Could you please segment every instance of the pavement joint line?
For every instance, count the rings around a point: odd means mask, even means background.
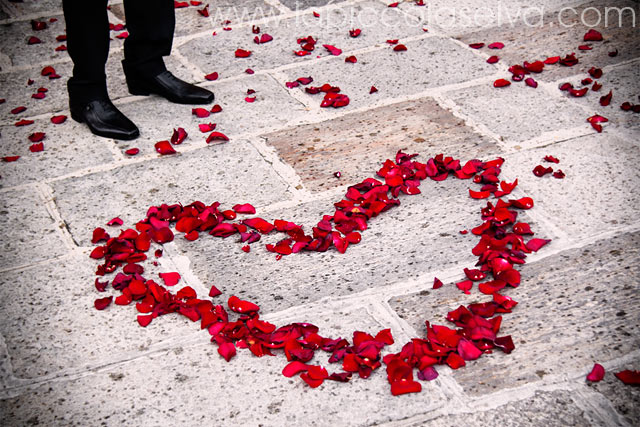
[[[320,106],[317,102],[313,103],[311,101],[312,98],[301,91],[287,88],[285,83],[289,78],[285,73],[278,71],[264,73],[269,75],[279,86],[286,89],[289,96],[304,106],[305,110],[309,111],[313,111],[318,114],[322,113]]]
[[[208,295],[210,291],[193,271],[191,268],[191,261],[188,256],[182,255],[174,241],[172,241],[162,245],[164,253],[162,257],[158,258],[157,260],[165,272],[176,271],[180,274],[181,278],[187,285],[191,287],[199,294]]]
[[[600,393],[587,387],[585,383],[575,391],[575,399],[573,399],[577,407],[588,413],[590,412],[595,414],[597,418],[604,421],[604,425],[611,426],[615,425],[632,427],[616,410],[610,400]]]
[[[52,220],[57,225],[56,229],[67,248],[73,250],[79,245],[77,243],[73,238],[66,223],[59,212],[55,202],[55,197],[53,194],[53,188],[42,182],[35,183],[35,188],[39,196],[43,202],[44,206]]]
[[[394,333],[394,342],[408,342],[412,338],[417,336],[417,332],[391,308],[387,301],[381,300],[377,298],[369,297],[363,300],[363,301],[367,303],[366,308],[370,316],[381,325],[383,329],[390,328]],[[378,331],[371,331],[371,333],[375,333]]]
[[[35,262],[31,262],[27,264],[18,265],[7,268],[0,268],[0,274],[3,274],[16,271],[27,271],[36,268],[40,266],[45,266],[53,263],[57,263],[65,260],[71,258],[76,255],[76,250],[80,248],[76,248],[69,251],[61,255],[56,256],[39,261]]]
[[[290,13],[293,11],[287,7],[278,0],[263,0],[264,2],[265,3],[277,9],[282,13]]]
[[[205,81],[204,76],[208,74],[204,72],[196,65],[192,63],[183,55],[182,55],[177,48],[176,50],[172,52],[171,56],[179,61],[183,66],[185,68],[190,72],[195,82],[200,82]]]

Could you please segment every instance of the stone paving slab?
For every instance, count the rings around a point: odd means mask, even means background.
[[[0,232],[3,236],[0,248],[0,268],[4,269],[38,262],[64,254],[67,250],[61,236],[58,226],[45,208],[43,200],[33,188],[0,192],[0,199],[2,208],[0,212]]]
[[[637,42],[639,34],[638,28],[633,25],[634,12],[637,20],[639,10],[637,1],[593,1],[563,12],[559,22],[557,14],[550,14],[545,17],[543,26],[509,25],[466,34],[459,39],[465,43],[484,42],[488,44],[497,41],[503,42],[506,46],[501,50],[482,49],[488,55],[498,55],[504,65],[521,64],[525,61],[531,62],[553,56],[564,56],[571,53],[575,53],[580,62],[572,67],[565,67],[557,64],[545,67],[544,73],[538,74],[534,78],[544,81],[550,81],[580,73],[584,73],[593,66],[598,67],[615,64],[635,58],[640,54],[640,47]],[[583,36],[591,27],[602,33],[604,40],[600,42],[583,42]],[[619,25],[618,16],[613,8],[627,8],[632,8],[622,13],[621,25]],[[588,44],[594,49],[588,51],[579,51],[578,46]],[[606,7],[610,8],[608,26],[604,25]],[[617,49],[619,53],[613,58],[607,54]]]
[[[596,383],[586,382],[589,388],[601,394],[611,401],[617,413],[630,425],[638,425],[640,422],[640,388],[626,385],[615,377],[614,373],[627,369],[636,370],[640,370],[640,360],[636,360],[630,364],[618,366],[614,369],[608,369],[603,380]]]
[[[471,202],[466,195],[456,196],[467,192],[468,183],[449,181],[442,183],[424,182],[422,195],[401,198],[401,204],[370,221],[368,230],[362,232],[362,243],[348,247],[346,254],[340,254],[333,249],[324,253],[304,253],[290,255],[278,261],[264,247],[265,243],[276,243],[282,236],[266,237],[251,246],[251,253],[243,253],[237,237],[221,239],[204,236],[196,242],[188,242],[181,237],[176,239],[176,244],[192,261],[191,268],[207,287],[214,285],[229,295],[234,294],[258,303],[267,313],[315,301],[328,296],[345,296],[415,278],[430,271],[445,270],[461,263],[475,264],[475,259],[471,253],[475,240],[458,232],[478,225],[480,204]],[[304,204],[293,209],[285,209],[261,215],[265,220],[284,219],[293,221],[309,230],[326,214],[333,214],[332,205],[340,199],[336,198]]]
[[[533,2],[525,0],[516,0],[512,1],[494,0],[484,1],[480,4],[473,0],[432,0],[424,2],[424,6],[417,6],[412,2],[400,2],[399,9],[419,18],[423,22],[424,26],[446,34],[453,35],[477,31],[478,27],[485,30],[507,24],[519,27],[528,22],[535,24],[539,23],[540,15],[554,11],[558,12],[564,7],[574,6],[585,1],[577,0],[545,0]]]
[[[280,0],[279,2],[290,9],[294,11],[299,11],[308,9],[313,8],[317,8],[322,7],[328,5],[333,5],[342,3],[342,0]]]
[[[0,331],[6,343],[13,369],[13,374],[18,378],[36,378],[62,370],[72,370],[88,364],[105,364],[142,354],[155,344],[176,340],[199,329],[184,317],[173,314],[156,319],[146,328],[140,328],[136,320],[137,312],[134,305],[123,307],[113,304],[104,311],[95,310],[93,303],[95,299],[120,294],[109,287],[106,293],[98,293],[93,286],[96,276],[100,281],[111,280],[113,276],[99,277],[94,274],[97,263],[89,257],[88,252],[65,258],[62,262],[44,264],[27,270],[4,273],[0,281],[0,298],[7,303],[0,306],[0,315],[5,319],[0,327]],[[162,282],[155,273],[158,269],[148,262],[144,264],[146,277]]]
[[[60,42],[56,41],[56,36],[65,34],[65,24],[64,17],[60,14],[44,17],[39,20],[46,21],[47,29],[36,31],[32,29],[30,20],[16,22],[0,25],[0,40],[2,40],[0,51],[9,57],[13,67],[20,67],[27,66],[35,62],[39,63],[47,61],[51,62],[67,59],[68,55],[66,51],[56,51],[55,48],[61,45],[66,45],[66,42]],[[27,42],[32,35],[40,39],[42,43],[28,45]],[[50,22],[50,18],[56,19],[56,22]]]
[[[260,25],[261,33],[269,33],[273,38],[272,42],[256,45],[253,40],[255,36],[249,27],[235,28],[231,31],[218,31],[216,36],[206,35],[175,47],[181,54],[207,74],[216,71],[223,78],[241,74],[248,68],[258,71],[296,63],[303,64],[315,58],[331,56],[322,44],[334,45],[345,52],[384,43],[389,39],[395,39],[423,34],[415,19],[385,6],[378,1],[367,1],[337,9],[324,11],[319,18],[314,17],[310,12],[293,18],[277,19]],[[296,39],[310,35],[318,40],[311,55],[301,57],[297,56],[292,52],[302,50]],[[251,51],[251,56],[247,58],[236,58],[233,53],[239,48]],[[359,37],[353,38],[348,35],[351,28],[359,28],[363,31]],[[344,61],[344,54],[337,59]],[[380,19],[385,20],[383,25]]]
[[[494,88],[492,84],[488,83],[483,85],[448,92],[444,95],[455,102],[462,113],[477,123],[481,123],[493,132],[501,137],[505,145],[512,149],[519,148],[521,143],[540,136],[543,132],[551,141],[564,130],[580,126],[585,126],[585,133],[589,132],[590,127],[586,121],[589,116],[583,109],[562,98],[557,99],[551,96],[540,86],[536,89],[520,84],[502,88]]]
[[[541,261],[525,265],[520,269],[523,281],[520,287],[505,293],[520,303],[513,312],[504,316],[500,335],[512,335],[516,348],[510,355],[499,353],[487,355],[454,372],[453,376],[468,395],[481,396],[494,391],[508,389],[538,380],[549,374],[562,375],[583,368],[587,374],[595,362],[606,362],[638,349],[640,341],[635,332],[640,321],[639,298],[640,269],[637,264],[640,233],[636,232],[597,242],[584,248],[568,250]],[[424,296],[419,294],[398,297],[389,302],[399,315],[424,333],[423,314],[425,307],[438,301],[445,301],[446,306],[441,309],[445,316],[460,292],[453,284],[447,284],[442,288]],[[478,300],[483,301],[490,299],[475,292]]]
[[[33,125],[24,127],[6,126],[0,127],[0,157],[15,155],[21,156],[18,161],[9,163],[0,163],[0,187],[4,188],[58,177],[91,166],[95,166],[113,161],[114,157],[108,147],[111,142],[88,133],[83,125],[78,124],[69,117],[63,124],[57,125],[53,124],[47,119],[38,119]],[[33,153],[28,149],[32,144],[28,137],[35,132],[42,132],[46,134],[43,142],[45,151]]]
[[[363,180],[381,167],[382,159],[394,159],[398,149],[410,154],[416,153],[420,154],[418,161],[426,162],[429,157],[442,153],[467,161],[469,155],[486,160],[499,151],[496,142],[474,132],[461,120],[442,108],[430,97],[377,108],[363,113],[353,113],[319,124],[304,125],[282,131],[264,135],[266,142],[277,149],[280,156],[295,169],[308,190],[320,191]],[[340,180],[333,177],[336,170],[341,172]]]
[[[435,383],[423,383],[423,393],[390,399],[386,374],[382,368],[365,381],[355,377],[349,385],[328,381],[315,390],[308,387],[298,378],[286,378],[280,374],[287,361],[283,356],[255,358],[246,350],[239,350],[237,356],[229,364],[221,358],[212,343],[189,347],[177,347],[171,350],[110,367],[71,381],[58,381],[0,402],[2,421],[7,424],[31,420],[44,424],[84,425],[102,423],[148,425],[161,424],[170,417],[174,425],[210,424],[215,425],[345,425],[369,425],[406,417],[433,410],[447,402]],[[330,336],[350,333],[354,330],[378,331],[383,327],[368,315],[363,307],[350,310],[307,313],[312,321]],[[323,358],[317,361],[332,371],[333,365],[327,365]],[[300,314],[290,321],[302,320]],[[251,409],[247,410],[247,402],[251,402]]]
[[[284,71],[291,81],[301,77],[311,76],[315,79],[311,86],[319,86],[325,83],[340,87],[343,93],[348,95],[351,101],[349,105],[339,110],[346,110],[371,106],[389,99],[416,94],[417,88],[422,91],[442,86],[460,83],[494,74],[495,69],[473,53],[448,39],[437,37],[429,37],[405,43],[408,50],[403,52],[395,52],[390,44],[383,49],[356,55],[358,62],[354,64],[344,62],[344,57],[339,57],[311,64],[306,64]],[[311,102],[321,104],[322,94],[308,96]],[[370,86],[375,86],[379,91],[370,95]],[[380,69],[389,70],[380,74]],[[301,87],[292,90],[304,91]],[[326,113],[333,112],[328,107]]]
[[[231,143],[216,145],[180,155],[167,156],[150,161],[122,166],[112,170],[59,181],[52,184],[57,206],[76,242],[85,246],[89,245],[92,230],[116,216],[120,216],[128,227],[145,218],[148,207],[161,203],[181,203],[186,204],[196,201],[231,203],[239,199],[251,199],[258,206],[288,199],[290,195],[286,186],[275,172],[265,164],[255,149],[247,141],[235,141]]]
[[[3,6],[8,13],[8,17],[17,18],[27,15],[39,14],[44,16],[49,13],[57,12],[61,12],[61,2],[58,0],[23,0],[19,2],[4,2]],[[121,0],[112,0],[108,3],[112,5],[121,2]]]
[[[607,420],[603,420],[596,412],[583,409],[584,403],[575,398],[573,392],[563,391],[552,391],[550,392],[536,392],[534,396],[523,400],[507,404],[493,410],[483,411],[447,416],[425,423],[409,424],[413,427],[421,426],[430,427],[445,427],[460,425],[483,425],[513,427],[528,425],[555,427],[573,426],[606,425]]]
[[[520,190],[534,199],[538,209],[566,233],[569,241],[578,241],[589,236],[638,223],[638,217],[634,207],[638,205],[638,194],[635,189],[640,176],[636,166],[640,160],[640,153],[636,143],[626,141],[615,136],[604,133],[590,135],[573,139],[547,147],[523,152],[507,156],[502,172],[506,176],[518,177]],[[557,179],[549,175],[539,178],[531,172],[537,164],[562,170],[567,176],[563,179]],[[550,154],[560,159],[559,165],[543,161],[544,156]]]
[[[186,148],[195,142],[203,144],[210,132],[203,133],[198,129],[199,124],[216,123],[216,130],[223,133],[231,138],[231,145],[237,141],[233,136],[243,133],[256,133],[276,127],[283,127],[296,118],[300,118],[306,108],[299,102],[289,96],[286,89],[281,86],[272,78],[266,75],[252,75],[241,79],[221,82],[202,86],[213,91],[217,98],[212,105],[177,105],[155,96],[138,101],[121,105],[121,111],[139,126],[142,136],[135,141],[118,143],[118,147],[124,150],[131,147],[139,147],[143,153],[149,154],[155,151],[154,145],[157,141],[171,139],[172,129],[183,127],[187,132],[189,137],[182,143]],[[192,114],[192,108],[197,107],[209,109],[217,103],[224,109],[220,112],[205,118],[199,118]],[[250,96],[256,98],[255,102],[250,103],[246,101],[248,88],[257,92]],[[273,108],[274,102],[279,108]],[[163,122],[163,127],[157,124]],[[180,151],[180,146],[175,148]]]

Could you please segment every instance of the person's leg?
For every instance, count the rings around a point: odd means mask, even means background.
[[[136,138],[139,134],[138,128],[109,101],[106,83],[105,67],[108,56],[110,35],[107,8],[107,0],[63,0],[63,9],[66,26],[68,52],[74,64],[72,77],[68,80],[69,103],[71,116],[75,121],[87,124],[91,132],[99,136],[127,140]]]
[[[138,95],[148,95],[152,93],[157,94],[174,103],[191,104],[205,104],[214,101],[214,96],[212,92],[180,80],[167,71],[162,57],[170,55],[175,25],[175,9],[173,0],[124,0],[125,15],[129,36],[125,41],[123,66],[130,94]]]
[[[106,6],[108,0],[63,0],[63,10],[66,24],[67,42],[68,53],[74,63],[73,74],[68,83],[68,88],[70,103],[75,104],[83,104],[96,99],[108,98],[106,85],[105,66],[109,51],[109,25]]]
[[[126,24],[129,36],[124,43],[124,58],[123,65],[126,71],[131,70],[144,75],[155,76],[166,70],[162,57],[170,54],[172,45],[175,23],[174,0],[124,0]]]

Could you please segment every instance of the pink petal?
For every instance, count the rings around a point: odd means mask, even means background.
[[[419,380],[426,381],[431,381],[437,378],[438,377],[438,373],[435,368],[432,367],[434,366],[429,366],[418,372],[417,376]]]
[[[595,363],[591,371],[587,376],[586,378],[588,381],[595,382],[601,381],[604,377],[605,373],[605,370],[603,366],[597,363]]]
[[[208,123],[206,124],[199,124],[198,126],[200,131],[203,133],[211,132],[211,131],[215,130],[215,129],[217,125],[214,123]]]

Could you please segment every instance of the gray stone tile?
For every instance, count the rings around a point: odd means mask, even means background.
[[[111,162],[115,159],[107,146],[113,141],[93,136],[85,126],[77,123],[69,117],[64,123],[59,125],[52,124],[48,119],[39,119],[32,125],[24,127],[5,126],[0,129],[0,157],[15,155],[22,156],[18,161],[0,164],[0,187],[7,187],[54,178],[88,167]],[[45,151],[33,153],[28,150],[32,144],[27,137],[35,132],[43,132],[47,135],[43,141]]]
[[[345,63],[342,56],[325,61],[304,65],[284,71],[290,80],[311,75],[314,79],[313,85],[319,86],[325,83],[340,87],[342,93],[347,94],[351,101],[349,105],[338,110],[347,110],[377,103],[386,99],[415,94],[416,92],[445,85],[454,84],[493,74],[495,70],[480,58],[448,39],[437,37],[431,37],[406,43],[407,51],[395,52],[390,45],[382,50],[373,51],[357,55],[358,63]],[[308,95],[311,102],[321,103],[323,95]],[[379,90],[373,94],[369,94],[372,84]],[[292,90],[304,91],[303,87]],[[327,113],[336,111],[328,108]]]
[[[460,425],[486,425],[510,427],[527,426],[538,426],[561,427],[569,425],[581,426],[596,425],[605,425],[606,420],[601,419],[594,411],[585,411],[583,402],[576,402],[572,392],[562,391],[543,392],[539,391],[529,398],[507,404],[492,410],[454,415],[447,415],[425,423],[412,424],[413,427],[421,426],[430,427],[445,427]]]
[[[591,235],[638,223],[638,217],[634,207],[639,203],[638,194],[635,190],[640,182],[640,175],[636,166],[640,160],[640,153],[636,145],[605,133],[594,134],[570,140],[545,147],[508,156],[503,168],[504,175],[518,177],[521,191],[534,198],[537,212],[547,217],[566,233],[569,240],[575,241],[587,238]],[[539,164],[562,170],[567,176],[563,179],[556,179],[548,175],[539,179],[532,172],[533,168]],[[560,160],[559,164],[546,163],[543,159],[546,154],[552,154]]]
[[[262,33],[269,33],[274,40],[257,46],[253,40],[255,36],[249,27],[235,28],[231,31],[218,31],[216,36],[208,35],[191,40],[175,48],[191,62],[207,73],[217,71],[221,78],[242,74],[248,67],[256,71],[271,69],[288,64],[303,63],[315,58],[331,56],[322,44],[334,45],[346,52],[352,50],[383,43],[388,39],[424,34],[415,19],[385,6],[377,1],[367,1],[324,12],[320,18],[314,18],[310,12],[296,17],[285,19],[278,19],[260,25]],[[293,52],[301,49],[296,40],[310,35],[317,39],[316,47],[312,54],[304,57],[295,56]],[[238,47],[252,51],[252,55],[247,58],[235,58],[234,53]],[[349,37],[349,30],[353,28],[362,28],[362,34],[356,38]],[[344,54],[337,59],[344,62]],[[380,19],[384,19],[387,25],[382,25]]]
[[[290,9],[294,11],[303,10],[311,8],[317,8],[329,5],[337,4],[342,2],[342,0],[284,0],[280,0],[280,4],[281,3]]]
[[[225,134],[233,140],[235,135],[247,132],[256,133],[274,128],[283,127],[295,117],[305,113],[304,106],[289,95],[286,89],[281,86],[271,77],[263,75],[253,75],[241,79],[202,86],[214,91],[216,98],[214,103],[222,106],[223,112],[213,114],[206,118],[199,118],[192,114],[193,105],[176,105],[156,96],[140,101],[121,105],[122,112],[135,122],[141,130],[141,137],[134,141],[119,144],[119,148],[137,147],[147,153],[154,152],[154,145],[157,141],[170,139],[174,128],[183,127],[189,135],[183,143],[186,147],[194,141],[203,142],[209,133],[201,133],[197,124],[213,123],[217,125],[216,130]],[[248,88],[255,90],[256,101],[252,103],[245,102]],[[212,105],[199,106],[210,109]],[[274,104],[279,107],[274,109]]]
[[[61,255],[67,251],[59,233],[58,227],[63,226],[54,222],[44,206],[44,202],[33,189],[22,189],[18,191],[8,191],[0,193],[0,199],[2,207],[0,211],[0,231],[3,235],[0,254],[0,268],[4,269],[41,261]]]
[[[181,316],[173,314],[158,318],[146,328],[140,328],[136,320],[137,312],[134,304],[124,307],[113,304],[103,312],[94,309],[94,299],[118,294],[109,287],[106,293],[98,293],[94,287],[96,263],[85,254],[66,258],[60,263],[49,263],[25,270],[4,273],[0,281],[0,314],[3,320],[0,330],[7,346],[15,378],[33,378],[63,370],[72,370],[87,364],[101,365],[111,363],[118,358],[134,357],[149,350],[150,346],[165,341],[172,341],[198,330],[193,323]],[[145,263],[145,277],[159,280],[151,263]],[[102,281],[112,279],[108,276],[98,278]],[[113,228],[107,227],[114,234]]]
[[[505,313],[500,335],[512,335],[516,348],[514,352],[508,355],[497,352],[483,357],[454,372],[453,376],[468,394],[477,396],[534,382],[548,374],[563,375],[583,368],[588,373],[594,362],[611,360],[638,349],[640,341],[637,331],[640,320],[638,286],[640,275],[638,264],[640,233],[633,233],[598,242],[582,248],[564,251],[548,259],[523,266],[520,270],[522,275],[522,285],[505,293],[517,300],[519,304],[510,315]],[[463,303],[461,293],[450,283],[428,294],[397,297],[390,304],[402,317],[423,334],[424,313],[429,313],[429,307],[443,314],[435,321],[442,322],[446,312]],[[490,298],[476,294],[479,302]]]
[[[347,384],[328,381],[315,390],[308,387],[298,377],[286,378],[280,374],[287,362],[284,356],[256,358],[251,356],[248,350],[238,350],[238,355],[228,364],[219,356],[214,345],[206,343],[198,346],[182,347],[116,365],[71,381],[58,381],[46,384],[20,396],[0,401],[0,412],[5,425],[22,424],[29,420],[48,425],[56,424],[79,425],[106,423],[142,425],[161,424],[170,417],[174,425],[210,424],[215,425],[237,424],[242,425],[370,425],[407,417],[438,408],[447,401],[435,383],[425,383],[422,393],[401,396],[401,404],[387,405],[391,395],[383,367],[366,380],[355,378]],[[356,329],[376,332],[383,328],[362,309],[353,311],[319,313],[312,321],[330,336],[350,333]],[[324,355],[319,355],[317,361],[333,372],[333,365],[327,364]],[[213,399],[207,390],[219,390]]]
[[[468,43],[482,42],[489,43],[496,41],[504,42],[505,46],[502,50],[482,50],[488,54],[501,56],[501,63],[508,65],[521,64],[525,61],[531,62],[553,56],[562,56],[574,52],[580,62],[572,67],[565,67],[558,64],[546,66],[542,73],[535,75],[536,80],[551,81],[556,79],[586,72],[592,66],[601,67],[637,58],[640,54],[640,47],[637,42],[637,29],[634,22],[640,11],[637,1],[603,1],[599,0],[586,3],[564,11],[560,16],[557,12],[546,14],[543,20],[536,19],[536,14],[532,15],[531,22],[543,24],[531,26],[521,24],[513,26],[506,24],[498,28],[473,32],[460,36],[461,41]],[[583,36],[591,27],[602,33],[604,40],[600,42],[583,42]],[[593,49],[589,51],[579,51],[578,46],[589,43]],[[609,57],[608,53],[617,49],[620,53],[615,57]],[[616,10],[631,8],[622,13],[620,22]],[[605,26],[605,19],[607,14],[608,20]]]
[[[18,18],[26,15],[41,14],[44,18],[45,14],[60,13],[62,8],[60,0],[23,0],[19,2],[5,2],[5,7],[8,12],[8,15],[13,18]]]
[[[370,175],[372,171],[379,170],[382,160],[395,157],[396,151],[401,150],[410,154],[419,153],[424,159],[439,153],[465,159],[472,158],[488,159],[490,155],[497,153],[499,149],[494,141],[476,134],[460,120],[442,108],[432,98],[423,98],[418,100],[399,103],[360,113],[353,113],[318,124],[305,125],[265,135],[266,142],[277,149],[281,157],[295,169],[307,189],[320,191],[343,185],[348,182],[358,182]],[[333,174],[338,170],[342,173],[341,179],[336,179]]]
[[[600,393],[611,402],[617,413],[630,425],[638,425],[640,422],[640,388],[628,385],[626,385],[616,378],[614,374],[627,369],[632,370],[640,370],[640,360],[636,360],[630,364],[617,367],[617,368],[608,370],[605,375],[604,379],[599,382],[586,382],[589,388]]]
[[[328,295],[344,296],[413,278],[430,271],[450,268],[460,262],[474,263],[471,251],[475,240],[459,234],[460,230],[475,226],[479,223],[480,203],[470,202],[465,194],[470,183],[454,180],[449,180],[441,183],[425,182],[421,187],[423,194],[412,197],[401,197],[401,204],[370,221],[368,229],[362,233],[362,242],[349,247],[344,255],[332,249],[324,253],[304,252],[284,257],[280,261],[264,247],[264,243],[276,243],[283,235],[264,236],[261,241],[252,245],[250,254],[243,253],[238,238],[220,239],[206,236],[195,242],[189,242],[179,237],[176,242],[184,254],[192,260],[192,269],[206,285],[214,284],[227,295],[235,294],[256,302],[270,312],[316,301]],[[333,204],[341,199],[336,198],[307,204],[266,214],[256,213],[267,220],[284,219],[296,222],[310,232],[324,214],[334,214]]]
[[[208,203],[216,201],[235,204],[238,200],[250,200],[258,206],[290,198],[286,185],[248,142],[235,140],[228,143],[207,147],[180,155],[165,156],[154,160],[123,166],[113,170],[55,182],[53,186],[57,205],[73,236],[82,245],[88,245],[93,228],[104,224],[115,216],[120,216],[129,227],[143,219],[150,206],[165,203],[189,203],[198,200]]]
[[[30,20],[22,21],[18,21],[6,24],[0,25],[0,39],[3,40],[0,51],[9,57],[13,67],[63,60],[69,57],[66,51],[55,51],[55,48],[67,42],[56,42],[56,37],[65,33],[65,23],[62,15],[43,17],[42,20],[47,22],[47,28],[43,30],[37,31],[32,30]],[[43,42],[38,44],[28,45],[27,42],[32,35],[38,38]],[[48,18],[55,18],[57,21],[50,23]]]
[[[481,123],[502,138],[509,147],[519,147],[519,143],[536,138],[547,132],[551,140],[560,131],[582,125],[588,126],[586,119],[589,115],[581,108],[565,99],[556,99],[552,97],[540,86],[536,89],[521,85],[513,85],[503,88],[495,88],[489,83],[484,85],[447,92],[445,96],[453,100],[459,107],[461,112],[477,123]]]

